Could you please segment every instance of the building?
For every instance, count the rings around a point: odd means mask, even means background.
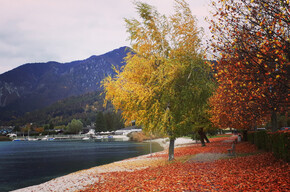
[[[127,135],[132,132],[141,132],[142,130],[142,128],[139,128],[135,126],[131,126],[129,127],[128,127],[115,131],[115,135]]]

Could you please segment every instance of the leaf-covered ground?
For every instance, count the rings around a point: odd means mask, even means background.
[[[90,186],[84,191],[182,191],[186,192],[193,191],[290,191],[290,171],[289,164],[280,160],[275,159],[271,153],[261,152],[256,149],[253,145],[245,142],[237,143],[236,150],[237,155],[234,157],[228,157],[214,161],[196,162],[190,160],[197,154],[204,153],[227,153],[227,149],[231,148],[231,142],[224,142],[230,138],[217,138],[211,139],[211,143],[204,147],[199,144],[192,145],[175,149],[175,156],[176,160],[173,162],[161,164],[157,166],[152,166],[148,168],[131,172],[126,171],[106,173],[102,174],[102,180]],[[154,155],[154,157],[164,157],[165,163],[168,154]]]

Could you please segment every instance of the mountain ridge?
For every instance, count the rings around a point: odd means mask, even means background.
[[[59,100],[72,96],[76,96],[91,92],[100,90],[100,81],[106,76],[114,74],[112,66],[121,67],[125,65],[124,58],[131,50],[129,47],[121,47],[99,56],[93,55],[86,59],[63,63],[59,63],[55,61],[51,61],[44,63],[27,63],[0,75],[0,122],[7,121],[14,119],[26,113],[49,105]]]

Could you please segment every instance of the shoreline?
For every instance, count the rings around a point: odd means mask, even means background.
[[[189,138],[188,138],[181,137],[176,139],[174,144],[175,148],[176,148],[188,145],[195,144],[196,144],[196,141]],[[158,138],[160,139],[155,139],[151,140],[151,141],[151,142],[153,142],[157,143],[164,149],[162,150],[167,150],[169,147],[169,139],[167,138]],[[146,142],[150,142],[149,140],[145,140],[147,141],[143,141]]]
[[[164,138],[160,139],[150,140],[159,144],[163,149],[162,151],[144,155],[139,156],[123,160],[86,169],[71,173],[48,181],[40,184],[18,189],[12,192],[30,192],[43,191],[41,192],[50,191],[76,191],[84,189],[89,185],[98,182],[102,182],[102,173],[116,172],[125,171],[131,171],[143,169],[147,168],[151,166],[156,166],[162,163],[162,158],[158,157],[154,157],[154,154],[162,154],[167,152],[166,150],[169,145],[169,138]],[[187,138],[177,138],[175,142],[175,147],[180,147],[186,145],[194,144],[194,140]],[[150,141],[145,141],[146,142],[150,142]]]

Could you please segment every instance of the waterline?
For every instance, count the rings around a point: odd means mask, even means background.
[[[80,170],[121,160],[150,153],[150,148],[149,143],[116,142],[98,142],[72,141],[40,141],[34,142],[23,141],[19,142],[0,142],[0,191],[8,191],[25,187],[42,183],[52,179],[58,177]],[[153,144],[153,152],[162,150],[162,148],[157,144]]]

